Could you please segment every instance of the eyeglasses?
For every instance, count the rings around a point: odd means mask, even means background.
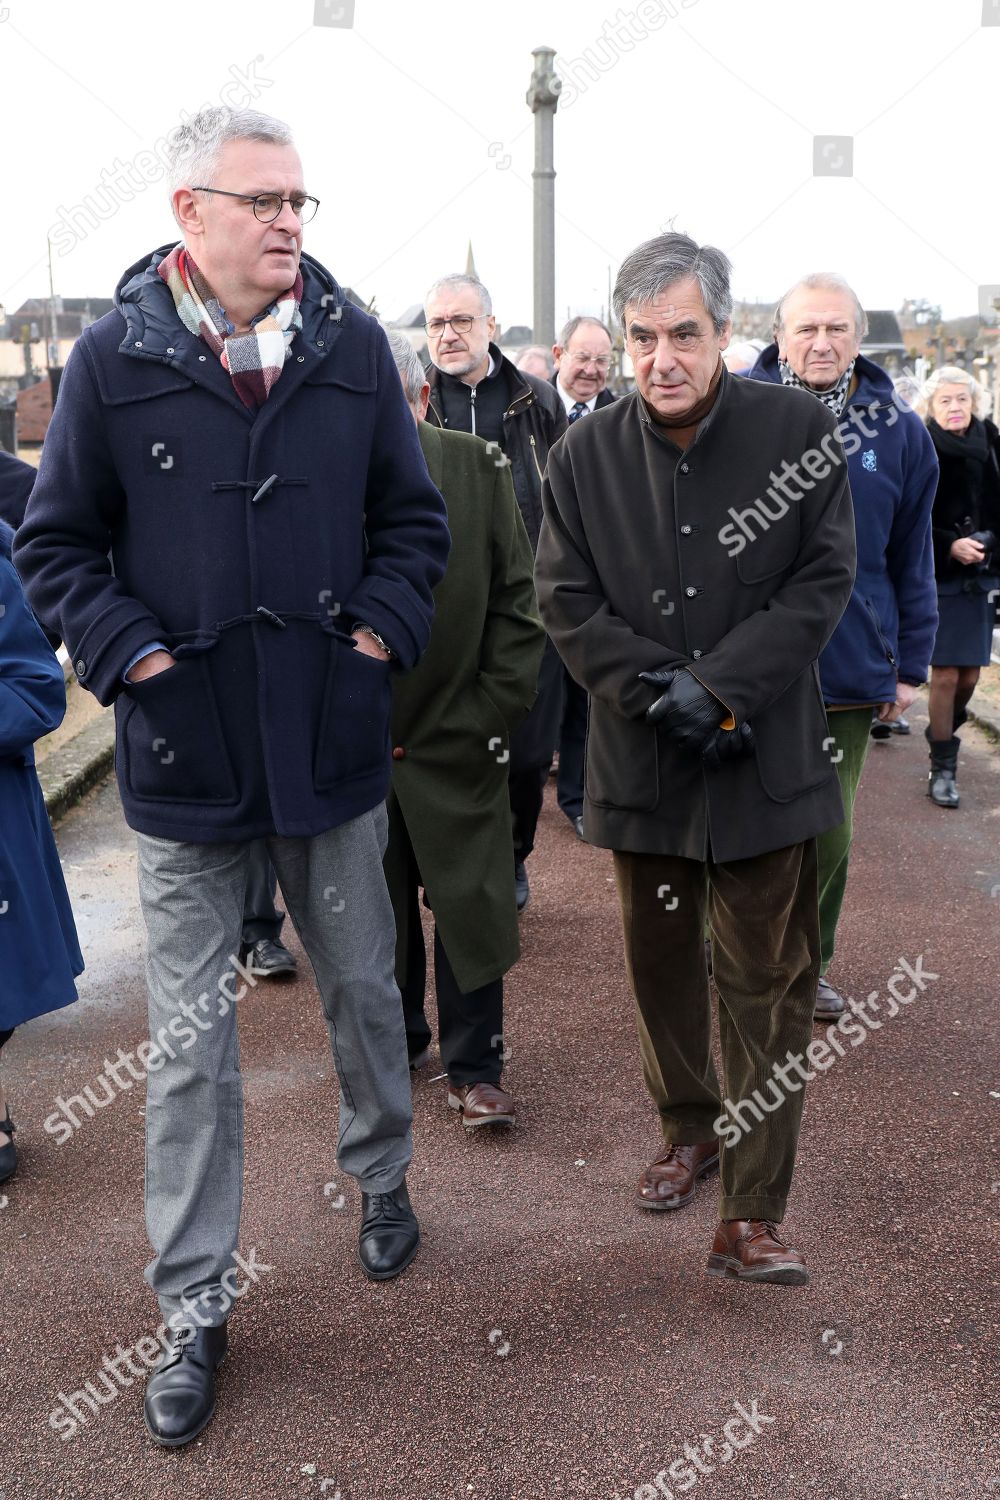
[[[429,337],[437,339],[443,335],[446,327],[450,325],[454,333],[460,336],[467,334],[476,320],[490,316],[486,313],[477,315],[459,315],[447,318],[434,318],[424,324],[425,331]]]
[[[595,365],[598,370],[605,371],[609,369],[612,363],[611,355],[595,356],[580,352],[569,356],[570,363],[575,367],[581,369],[591,364]]]
[[[252,204],[255,217],[261,222],[268,223],[277,219],[280,214],[284,203],[289,203],[302,224],[310,222],[319,207],[319,200],[310,195],[296,193],[286,198],[274,193],[263,193],[255,195],[241,194],[213,187],[194,187],[192,191],[203,191],[236,198]]]

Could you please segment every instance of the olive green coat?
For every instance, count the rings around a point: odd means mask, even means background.
[[[405,982],[407,931],[407,833],[442,942],[462,992],[472,991],[502,976],[519,956],[507,774],[509,731],[525,717],[534,700],[544,640],[532,582],[533,557],[505,460],[478,438],[420,423],[419,433],[430,476],[445,500],[453,544],[445,576],[435,590],[435,614],[428,649],[416,668],[394,682],[392,728],[394,755],[385,869],[397,923],[397,982]]]

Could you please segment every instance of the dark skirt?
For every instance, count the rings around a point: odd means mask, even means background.
[[[939,623],[931,662],[932,666],[985,666],[990,663],[996,606],[986,586],[980,591],[938,592]],[[998,580],[992,579],[982,581],[996,588]]]

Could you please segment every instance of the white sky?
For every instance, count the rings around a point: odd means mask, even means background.
[[[556,118],[556,315],[601,309],[609,274],[632,245],[671,225],[728,250],[737,297],[771,299],[808,269],[837,269],[850,278],[867,307],[897,307],[905,296],[925,296],[953,316],[976,311],[979,284],[1000,283],[1000,217],[995,172],[1000,72],[1000,0],[677,0],[663,0],[659,29],[647,28],[660,0],[510,0],[490,7],[477,0],[355,0],[353,27],[313,25],[314,4],[337,12],[352,0],[140,0],[10,0],[0,6],[0,95],[3,101],[2,181],[9,209],[0,236],[0,300],[11,310],[28,295],[47,295],[46,233],[100,184],[102,170],[130,162],[201,104],[216,102],[235,72],[257,77],[256,105],[293,125],[310,189],[322,202],[304,247],[390,317],[398,316],[440,274],[464,268],[468,239],[502,325],[531,321],[533,119],[525,103],[534,45],[551,45],[569,63],[591,49],[605,69],[596,80],[575,65]],[[163,183],[150,184],[54,261],[57,293],[109,296],[123,268],[175,235]],[[813,135],[853,135],[855,176],[813,176]],[[623,12],[635,18],[618,43],[611,28]]]

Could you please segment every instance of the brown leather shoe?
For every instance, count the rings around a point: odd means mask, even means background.
[[[721,1222],[716,1231],[712,1252],[708,1260],[707,1271],[710,1275],[786,1285],[806,1285],[810,1280],[802,1255],[787,1245],[781,1238],[773,1222],[761,1220],[733,1220]]]
[[[697,1179],[719,1166],[719,1144],[717,1139],[711,1142],[692,1145],[670,1145],[666,1153],[652,1162],[644,1171],[639,1180],[636,1202],[644,1208],[660,1211],[679,1209],[693,1198]]]
[[[513,1126],[515,1122],[515,1108],[513,1096],[497,1084],[486,1082],[457,1086],[449,1082],[448,1096],[447,1100],[449,1107],[461,1112],[464,1126],[469,1129],[487,1125],[504,1125]]]

